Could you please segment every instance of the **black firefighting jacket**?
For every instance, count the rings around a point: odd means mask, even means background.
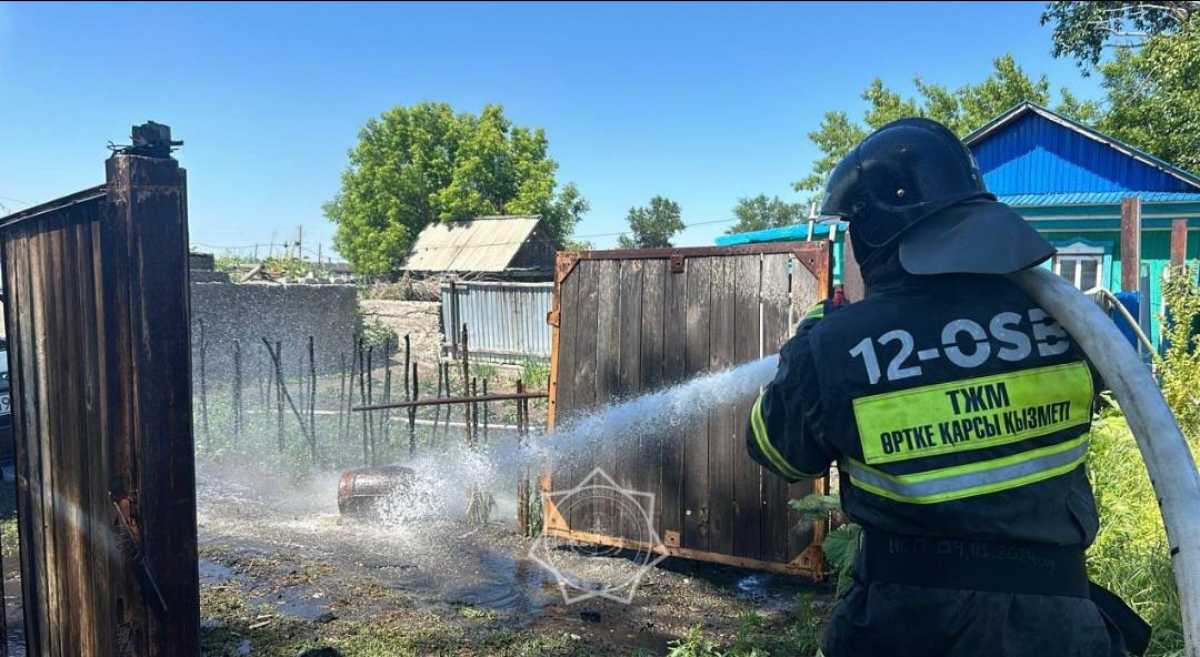
[[[848,306],[815,306],[783,348],[777,376],[754,405],[747,434],[748,450],[759,463],[792,481],[822,476],[832,461],[837,461],[842,509],[855,524],[892,535],[1073,546],[1081,551],[1095,539],[1099,520],[1084,466],[1095,384],[1091,369],[1066,333],[1022,291],[1002,277],[978,275],[910,276],[893,260],[864,273],[871,291],[866,299]],[[1120,636],[1089,598],[973,590],[866,581],[859,575],[841,600],[825,632],[821,645],[827,657],[1045,656],[1090,657],[1124,654]]]

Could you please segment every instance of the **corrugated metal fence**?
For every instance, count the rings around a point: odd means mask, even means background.
[[[467,282],[444,282],[441,287],[441,305],[442,321],[446,336],[445,349],[453,356],[458,357],[459,333],[463,324],[468,325],[469,347],[472,358],[507,361],[528,359],[547,360],[551,353],[551,331],[545,319],[552,306],[553,283]]]

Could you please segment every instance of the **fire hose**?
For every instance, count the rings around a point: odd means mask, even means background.
[[[1090,300],[1064,279],[1043,268],[1033,268],[1010,275],[1011,279],[1057,320],[1078,343],[1111,389],[1125,415],[1144,461],[1159,504],[1170,548],[1174,578],[1179,593],[1186,656],[1200,657],[1200,475],[1184,437],[1149,370],[1113,322]]]

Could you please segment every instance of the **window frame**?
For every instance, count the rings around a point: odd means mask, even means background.
[[[1056,274],[1071,282],[1078,289],[1086,293],[1102,287],[1104,281],[1103,270],[1106,251],[1105,247],[1080,241],[1076,241],[1063,246],[1058,246],[1052,259],[1051,269]],[[1095,273],[1094,284],[1087,288],[1082,287],[1083,261],[1091,261],[1095,263]],[[1069,278],[1062,274],[1063,257],[1074,262],[1073,276]]]

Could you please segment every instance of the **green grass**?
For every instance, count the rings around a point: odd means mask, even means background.
[[[769,623],[754,611],[744,612],[739,618],[739,627],[732,641],[727,644],[710,636],[698,625],[693,627],[682,637],[668,644],[667,657],[784,657],[813,655],[817,651],[820,630],[826,619],[826,609],[814,606],[812,596],[804,595],[797,598],[794,612],[783,622]]]
[[[219,586],[203,587],[201,598],[203,616],[210,621],[202,632],[202,656],[213,657],[237,654],[238,647],[248,640],[252,655],[266,657],[291,657],[313,648],[332,647],[347,657],[415,657],[438,656],[474,657],[579,657],[617,654],[560,632],[539,633],[535,630],[503,628],[481,632],[479,624],[494,621],[494,613],[461,606],[457,619],[433,612],[406,609],[374,614],[370,618],[349,619],[339,618],[327,623],[296,620],[280,616],[271,605],[249,605],[245,599],[246,592],[234,583]]]
[[[494,620],[499,616],[494,610],[484,609],[468,605],[458,607],[458,614],[464,618],[476,620]]]
[[[1088,467],[1101,517],[1101,528],[1097,539],[1088,552],[1089,575],[1093,580],[1117,594],[1135,609],[1153,628],[1152,642],[1146,657],[1171,657],[1182,654],[1184,646],[1178,593],[1174,584],[1167,540],[1154,493],[1136,443],[1123,418],[1114,415],[1095,422]]]
[[[494,383],[500,370],[496,365],[488,363],[475,363],[471,365],[471,377],[481,385],[484,380],[488,380]],[[482,394],[481,390],[477,391]]]

